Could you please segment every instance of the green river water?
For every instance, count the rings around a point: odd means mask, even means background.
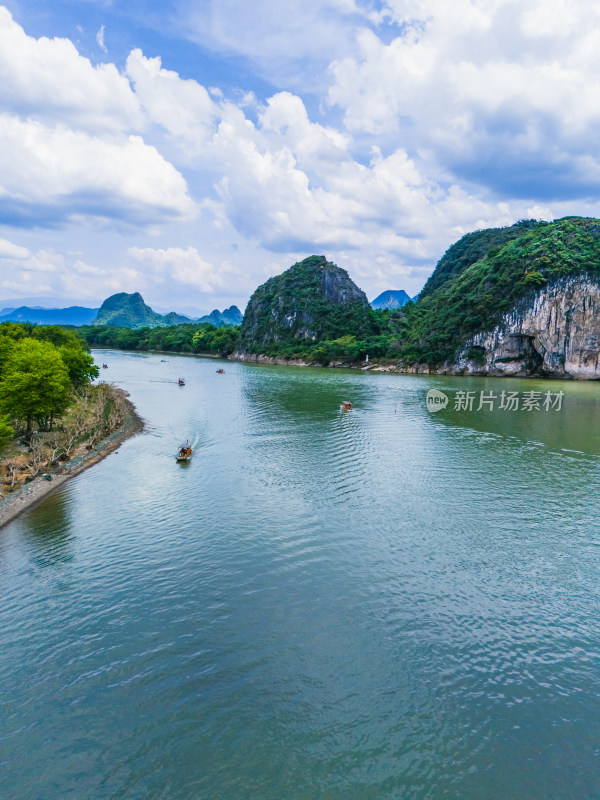
[[[250,365],[181,356],[96,351],[96,360],[110,365],[101,377],[127,389],[147,427],[106,459],[77,477],[0,532],[0,799],[7,800],[582,800],[600,797],[600,387],[595,383],[428,377]],[[501,392],[539,392],[532,411],[498,409]],[[450,397],[447,409],[431,414],[425,396],[434,387]],[[197,449],[190,464],[176,464],[175,451],[187,437]],[[473,410],[454,410],[457,391],[473,392]],[[562,393],[561,407],[544,410],[545,392]],[[481,393],[497,398],[477,411]],[[338,409],[344,399],[355,405],[347,414]]]

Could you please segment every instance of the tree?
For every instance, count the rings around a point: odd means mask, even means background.
[[[85,346],[84,342],[74,331],[68,330],[63,327],[55,325],[41,325],[34,328],[31,334],[33,337],[42,341],[48,341],[57,347],[62,347],[81,348]]]
[[[0,450],[11,440],[14,435],[14,430],[10,424],[8,419],[4,415],[0,415]]]
[[[98,377],[99,373],[98,367],[94,364],[92,356],[86,352],[78,345],[77,347],[69,346],[63,346],[59,347],[59,353],[68,371],[70,381],[76,389],[80,388],[88,383],[90,379]]]
[[[57,349],[50,343],[29,338],[17,342],[10,352],[4,365],[3,378],[0,388],[0,409],[11,418],[25,420],[27,425],[27,435],[31,435],[34,418],[52,422],[53,417],[60,415],[68,406],[71,386],[68,371]]]

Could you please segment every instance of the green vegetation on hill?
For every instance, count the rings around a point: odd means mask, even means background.
[[[527,231],[546,223],[539,223],[534,220],[522,220],[509,227],[486,229],[472,232],[465,235],[455,243],[449,247],[438,263],[434,271],[419,294],[419,301],[432,293],[443,284],[460,273],[465,269],[483,258],[494,248],[498,248],[510,241],[520,236]]]
[[[140,293],[118,293],[107,298],[102,304],[95,319],[84,324],[91,324],[95,326],[110,326],[122,328],[139,329],[176,326],[194,323],[208,323],[216,327],[239,325],[242,320],[242,315],[237,306],[233,305],[221,313],[217,308],[207,315],[197,320],[193,320],[186,316],[172,312],[165,314],[160,314],[145,303]]]
[[[90,345],[128,349],[155,350],[226,355],[237,352],[287,359],[301,359],[310,363],[357,362],[365,358],[391,360],[403,364],[426,363],[433,367],[454,359],[465,342],[479,332],[491,330],[520,299],[531,297],[545,284],[570,275],[586,273],[600,278],[600,219],[569,217],[553,222],[522,221],[508,228],[484,230],[467,235],[446,251],[416,302],[410,301],[400,309],[371,309],[363,292],[351,280],[346,271],[327,261],[324,256],[310,256],[257,288],[250,300],[241,327],[217,328],[207,324],[188,324],[167,328],[142,328],[138,330],[98,326],[79,329]]]
[[[249,301],[240,330],[240,351],[248,353],[258,353],[275,356],[294,357],[311,349],[314,343],[350,335],[362,338],[375,333],[370,308],[365,294],[351,280],[346,271],[327,261],[326,257],[314,255],[295,264],[283,273],[270,279],[256,289]]]
[[[102,304],[92,325],[111,325],[120,327],[135,328],[170,326],[185,323],[191,321],[187,317],[171,312],[165,315],[154,312],[144,301],[139,291],[131,294],[122,292],[108,297]]]
[[[216,327],[229,326],[238,326],[241,324],[243,316],[238,307],[233,305],[221,312],[217,309],[215,309],[209,314],[194,320],[198,323],[208,323]]]
[[[517,237],[512,238],[502,246],[493,246],[477,261],[459,270],[448,270],[442,265],[443,278],[431,294],[419,297],[418,303],[406,305],[406,333],[400,355],[407,363],[422,362],[434,365],[453,359],[458,348],[475,333],[492,329],[503,315],[521,299],[547,283],[572,274],[584,273],[600,276],[600,220],[587,218],[567,217],[551,223],[542,222],[525,226]]]

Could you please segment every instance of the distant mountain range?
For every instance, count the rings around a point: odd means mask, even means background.
[[[60,309],[50,309],[35,307],[21,306],[17,308],[6,307],[0,311],[0,322],[27,322],[45,325],[71,325],[78,326],[92,324],[98,312],[98,308],[89,308],[76,306]]]
[[[373,309],[395,309],[400,308],[410,301],[411,297],[403,290],[388,290],[381,293],[378,297],[373,300],[370,304]]]
[[[241,324],[243,316],[240,310],[237,306],[233,305],[221,312],[215,309],[209,314],[198,319],[197,322],[202,323],[209,323],[217,327],[221,327],[225,325],[232,325],[236,326]]]
[[[165,327],[194,322],[209,323],[217,327],[228,325],[239,325],[242,320],[242,314],[235,305],[221,312],[216,309],[209,314],[196,320],[173,312],[163,315],[154,311],[144,301],[140,293],[136,292],[131,294],[119,293],[111,296],[104,301],[97,314],[92,325],[109,325],[137,329],[145,327]]]
[[[159,314],[146,304],[139,292],[130,294],[122,292],[112,295],[103,302],[92,325],[109,325],[136,329],[146,327],[164,327],[189,322],[189,318],[174,312],[164,315]]]
[[[0,322],[27,322],[43,325],[110,325],[133,328],[171,326],[186,323],[209,323],[217,327],[241,324],[242,314],[238,307],[233,305],[221,312],[216,308],[209,314],[196,319],[173,312],[165,314],[159,314],[146,304],[139,293],[119,293],[107,298],[100,308],[89,308],[81,306],[73,306],[66,308],[47,308],[25,305],[0,307]]]

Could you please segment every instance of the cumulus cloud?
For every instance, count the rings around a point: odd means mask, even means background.
[[[239,55],[285,89],[271,94],[206,85],[166,67],[162,60],[132,49],[121,70],[114,64],[92,65],[68,39],[32,38],[3,7],[0,14],[0,222],[17,227],[88,226],[98,220],[139,226],[136,248],[121,242],[121,266],[113,267],[87,252],[53,259],[0,239],[0,265],[21,264],[22,272],[62,291],[61,270],[73,293],[141,290],[152,296],[213,292],[253,284],[309,252],[323,252],[348,268],[364,285],[383,288],[395,279],[418,285],[449,243],[473,228],[511,223],[523,216],[548,218],[575,210],[566,200],[578,197],[578,213],[592,213],[600,179],[600,154],[594,134],[600,120],[600,87],[595,78],[600,59],[600,13],[581,0],[532,0],[526,6],[513,0],[394,0],[374,4],[365,0],[320,0],[308,5],[295,0],[280,8],[264,0],[249,6],[238,0],[212,0],[186,15],[187,35],[215,50]],[[240,245],[235,272],[219,248],[224,238]],[[104,47],[104,26],[96,33],[99,47]],[[160,248],[153,237],[160,225]],[[254,281],[242,274],[254,270]]]
[[[126,77],[121,75],[114,64],[92,65],[88,58],[81,56],[72,42],[64,38],[35,38],[27,35],[5,7],[0,6],[0,101],[3,111],[53,122],[60,122],[93,132],[138,130],[144,121],[138,101]]]
[[[195,206],[188,194],[185,179],[153,147],[146,145],[139,136],[105,140],[58,125],[50,127],[34,121],[25,121],[6,114],[0,116],[0,218],[14,225],[47,224],[77,217],[102,217],[140,223],[159,222],[170,217],[191,217]]]
[[[209,138],[214,134],[216,123],[221,114],[219,109],[204,86],[194,80],[183,80],[176,72],[162,68],[160,57],[146,58],[140,49],[135,49],[127,56],[126,73],[132,82],[137,100],[141,106],[149,123],[160,125],[185,147],[185,151],[188,156],[198,155],[205,151]]]
[[[128,251],[129,256],[140,265],[145,275],[155,283],[174,282],[187,287],[192,287],[203,292],[214,293],[215,287],[223,285],[223,271],[218,271],[213,265],[202,258],[196,248],[190,246],[186,249],[178,247],[173,247],[162,249],[130,247]]]
[[[596,131],[600,116],[600,86],[596,79],[600,58],[600,10],[583,0],[534,0],[526,5],[516,0],[459,0],[451,5],[443,0],[389,0],[387,13],[403,33],[389,42],[364,27],[357,35],[357,53],[332,63],[329,101],[343,110],[345,125],[354,135],[372,135],[388,142],[400,137],[405,143],[460,179],[475,182],[507,196],[558,199],[596,192],[600,185],[600,155],[596,143]]]

